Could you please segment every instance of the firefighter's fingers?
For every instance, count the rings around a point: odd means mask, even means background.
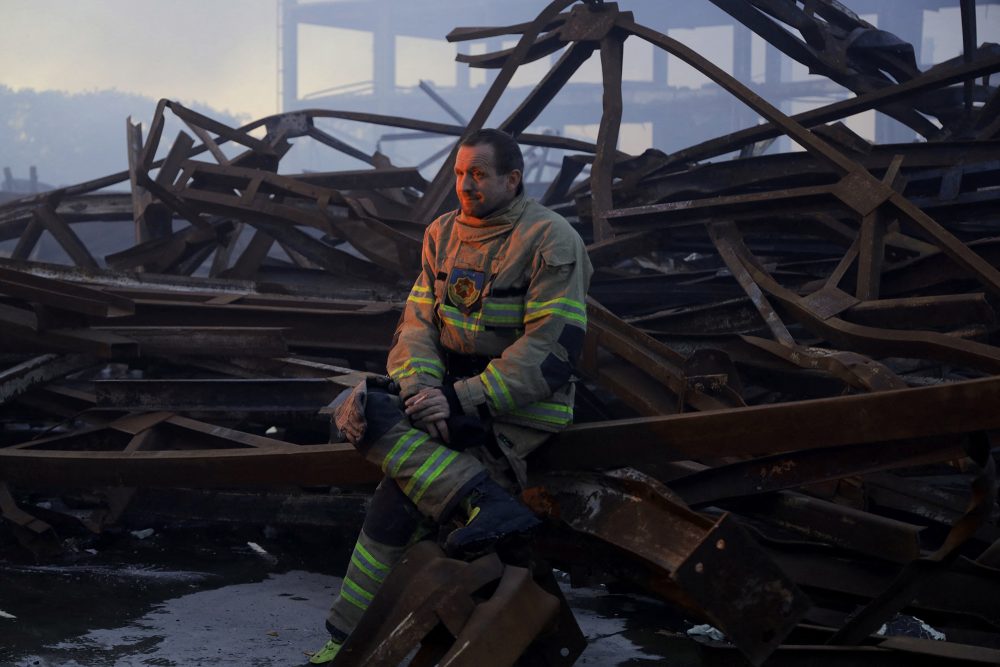
[[[438,439],[439,435],[438,431],[434,423],[421,421],[416,423],[415,426],[420,429],[428,433],[431,438]]]
[[[446,443],[450,443],[450,436],[446,421],[442,419],[433,423],[438,431],[441,440]]]

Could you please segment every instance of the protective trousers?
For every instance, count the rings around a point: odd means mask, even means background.
[[[354,629],[385,578],[411,543],[433,529],[434,524],[448,518],[457,504],[487,473],[482,464],[469,454],[449,448],[420,430],[412,428],[403,410],[403,402],[398,395],[369,388],[364,403],[365,434],[354,445],[367,460],[381,467],[386,476],[375,491],[339,594],[335,599],[326,624],[334,639],[343,639]]]

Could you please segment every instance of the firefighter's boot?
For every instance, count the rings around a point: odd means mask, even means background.
[[[484,477],[459,504],[466,517],[465,525],[451,532],[445,542],[446,552],[453,557],[466,559],[481,555],[495,548],[499,542],[529,533],[541,523],[530,510],[489,477]]]

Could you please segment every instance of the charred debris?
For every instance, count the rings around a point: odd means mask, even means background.
[[[585,643],[546,566],[553,564],[580,582],[614,582],[668,601],[727,637],[703,646],[703,664],[1000,664],[1000,532],[997,527],[996,434],[1000,424],[1000,353],[996,307],[1000,289],[1000,93],[989,77],[1000,69],[1000,46],[976,43],[974,3],[962,0],[963,56],[920,71],[909,44],[866,23],[838,2],[711,0],[782,52],[855,93],[848,99],[790,117],[684,44],[645,26],[622,2],[556,0],[528,24],[454,29],[449,41],[513,35],[516,47],[459,59],[498,73],[467,125],[323,109],[288,112],[232,128],[168,100],[160,101],[148,131],[128,122],[128,171],[7,202],[0,207],[0,237],[13,248],[0,265],[0,338],[3,348],[0,502],[7,531],[42,558],[60,543],[53,516],[30,502],[33,493],[85,493],[99,505],[80,521],[96,533],[113,524],[148,492],[248,491],[304,500],[331,489],[366,490],[380,475],[347,445],[329,442],[325,405],[366,373],[379,372],[418,260],[423,227],[451,205],[451,153],[433,178],[335,138],[316,121],[334,119],[455,139],[484,123],[519,66],[561,51],[550,70],[501,124],[527,149],[529,184],[542,202],[567,216],[586,240],[596,268],[575,424],[536,455],[526,502],[549,521],[534,545],[534,571],[491,556],[461,564],[422,544],[384,586],[344,664],[396,664],[422,641],[418,664],[572,665]],[[622,55],[625,39],[643,40],[696,68],[762,118],[760,124],[677,151],[627,155],[616,149],[622,116]],[[528,130],[577,68],[597,51],[603,67],[603,112],[596,144]],[[357,158],[368,168],[324,173],[278,173],[292,144],[310,141]],[[874,108],[920,135],[914,143],[873,145],[849,130],[840,119]],[[134,245],[103,256],[75,231],[92,221],[112,222],[133,234]],[[946,635],[944,642],[876,632],[899,615],[922,618]],[[67,266],[28,260],[44,233],[56,241],[70,261]],[[187,125],[158,160],[168,114]],[[801,146],[801,152],[763,153],[782,134]],[[496,646],[498,623],[510,641]]]

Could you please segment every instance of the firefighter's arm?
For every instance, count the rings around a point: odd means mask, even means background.
[[[401,386],[400,395],[405,399],[416,394],[421,388],[442,386],[444,374],[443,352],[439,342],[439,332],[434,320],[434,265],[437,223],[430,226],[425,234],[422,251],[422,266],[405,304],[403,313],[396,330],[387,363],[388,374]]]
[[[587,323],[585,297],[592,270],[583,243],[571,229],[567,229],[557,240],[543,244],[534,261],[526,298],[524,317],[524,334],[505,350],[500,358],[492,360],[482,374],[455,383],[455,391],[465,414],[480,414],[484,405],[493,415],[507,413],[547,397],[569,381],[582,348]]]

